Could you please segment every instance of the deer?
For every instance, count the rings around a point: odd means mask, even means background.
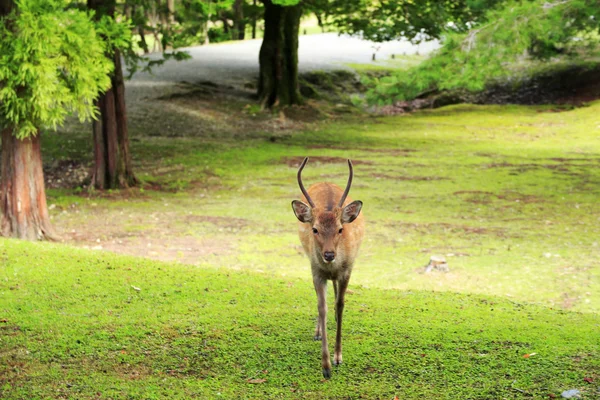
[[[349,176],[345,191],[335,184],[324,182],[313,184],[307,191],[302,182],[301,174],[308,161],[307,156],[300,165],[297,175],[298,183],[303,196],[302,200],[292,200],[292,208],[298,220],[298,232],[303,249],[310,261],[313,282],[317,297],[318,317],[313,340],[321,340],[321,361],[323,378],[331,378],[331,362],[327,339],[327,305],[326,301],[327,281],[331,280],[333,285],[335,300],[336,338],[333,362],[336,367],[342,364],[342,324],[345,296],[358,251],[364,235],[364,219],[361,213],[363,202],[358,200],[353,201],[348,195],[353,179],[353,163],[348,159]]]

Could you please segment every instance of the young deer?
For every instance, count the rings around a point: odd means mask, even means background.
[[[326,319],[327,309],[326,296],[327,280],[332,280],[335,298],[335,313],[337,325],[334,364],[338,365],[342,363],[341,335],[345,293],[347,289],[355,259],[364,235],[364,219],[360,213],[362,206],[362,201],[353,201],[347,196],[351,186],[353,175],[352,163],[348,159],[349,177],[345,191],[332,183],[319,183],[311,186],[307,192],[302,182],[301,173],[309,159],[305,158],[300,167],[297,176],[300,189],[304,195],[303,200],[309,204],[294,199],[292,207],[299,222],[299,236],[305,252],[310,259],[314,286],[318,301],[318,319],[314,339],[322,341],[322,371],[325,378],[331,378],[331,363],[327,340]]]

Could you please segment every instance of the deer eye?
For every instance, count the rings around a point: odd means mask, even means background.
[[[312,229],[312,230],[314,234],[318,234],[318,230],[315,228]]]
[[[342,234],[343,228],[340,228],[338,233],[341,234]]]

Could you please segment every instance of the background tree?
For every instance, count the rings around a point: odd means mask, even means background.
[[[300,21],[302,14],[302,5],[299,0],[263,0],[265,29],[259,56],[260,67],[259,72],[258,95],[260,103],[264,107],[283,106],[301,104],[302,100],[298,86],[298,41]]]
[[[109,74],[112,68],[111,61],[107,59],[105,42],[99,36],[100,32],[113,41],[122,40],[113,35],[116,31],[111,20],[102,18],[95,27],[87,13],[74,9],[66,9],[67,3],[61,0],[18,0],[14,1],[0,0],[0,97],[0,126],[2,133],[2,174],[0,187],[1,229],[2,235],[35,240],[55,237],[48,215],[43,176],[40,142],[41,128],[61,125],[69,112],[75,112],[83,121],[96,115],[94,100],[99,92],[108,88],[110,84]]]
[[[135,185],[137,180],[133,172],[129,143],[123,72],[121,64],[121,54],[118,47],[113,43],[107,43],[108,48],[107,53],[113,61],[112,73],[110,77],[111,87],[96,100],[96,104],[100,111],[101,117],[93,122],[94,162],[92,176],[92,186],[97,189],[106,189],[127,188]],[[114,18],[116,9],[116,0],[88,0],[88,7],[96,12],[94,17],[98,20],[104,17]]]
[[[416,41],[438,39],[448,30],[464,32],[483,18],[487,10],[503,0],[424,0],[420,1],[406,0],[392,1],[356,0],[311,0],[315,5],[317,14],[320,9],[325,9],[332,20],[331,24],[335,26],[340,32],[355,35],[359,35],[365,39],[377,42],[383,42],[398,39],[406,39]]]
[[[483,15],[482,22],[467,33],[445,32],[443,48],[415,68],[375,81],[375,87],[367,95],[370,102],[382,104],[414,98],[422,93],[455,89],[463,89],[474,92],[483,90],[489,82],[504,79],[512,80],[531,69],[548,64],[548,60],[573,62],[578,59],[585,59],[590,49],[597,48],[599,41],[600,26],[598,17],[600,13],[600,3],[594,0],[558,0],[551,2],[544,0],[529,1],[509,1]]]

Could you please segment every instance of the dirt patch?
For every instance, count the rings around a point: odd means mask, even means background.
[[[329,164],[347,164],[347,159],[339,157],[332,157],[310,156],[310,163]],[[304,157],[301,156],[297,157],[285,157],[281,158],[279,162],[287,164],[290,167],[299,168],[299,167],[304,159]],[[353,165],[373,165],[374,163],[370,161],[362,160],[352,160]]]
[[[507,231],[503,228],[477,227],[464,225],[460,225],[438,222],[440,223],[415,223],[393,222],[385,225],[395,229],[401,229],[415,231],[424,234],[430,234],[434,231],[442,231],[448,234],[486,235],[493,235],[499,237],[508,237]],[[462,255],[467,256],[468,254],[460,253]],[[459,253],[455,253],[453,254],[458,255]]]
[[[187,236],[175,236],[167,238],[145,237],[112,238],[106,241],[93,245],[84,245],[83,248],[88,248],[147,258],[170,262],[176,261],[187,264],[198,264],[204,257],[213,256],[225,256],[231,254],[234,247],[232,243],[216,239],[203,239]]]
[[[416,149],[405,148],[403,149],[361,149],[360,152],[374,153],[391,155],[392,156],[409,157],[411,153],[417,152]],[[339,146],[317,145],[311,145],[306,147],[309,149],[320,149],[343,150],[355,150],[352,148]]]
[[[227,217],[205,216],[191,215],[186,217],[186,222],[193,223],[209,223],[222,228],[231,229],[235,229],[240,230],[250,225],[250,221],[242,218]]]
[[[64,160],[56,160],[44,165],[43,169],[46,188],[54,189],[57,188],[75,188],[88,186],[90,182],[90,166],[80,161],[68,159]]]
[[[450,179],[445,177],[429,176],[417,176],[393,175],[395,176],[385,174],[377,173],[373,173],[368,176],[377,179],[384,179],[400,181],[431,181],[448,180]]]
[[[503,194],[496,194],[491,192],[481,191],[457,191],[452,194],[459,196],[465,195],[462,200],[476,204],[489,204],[495,199],[514,202],[531,203],[544,203],[543,199],[537,196],[524,194],[517,192],[506,192]]]

